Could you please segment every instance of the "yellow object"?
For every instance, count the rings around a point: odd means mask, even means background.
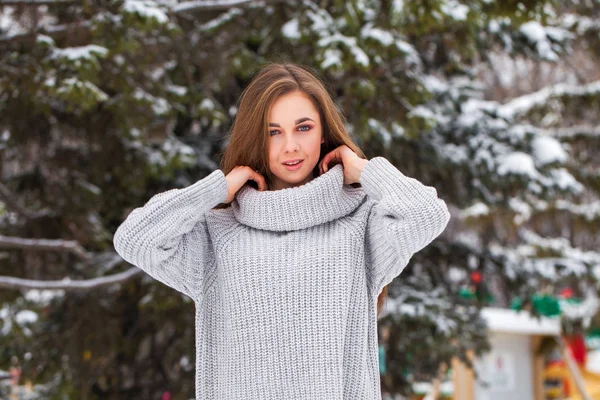
[[[564,365],[553,365],[546,368],[544,373],[544,377],[553,379],[560,378],[567,378],[571,395],[565,400],[583,400],[583,398],[577,391],[577,386],[576,386],[572,375]],[[591,399],[600,399],[600,374],[592,372],[584,368],[579,367],[580,372],[585,383],[585,388]]]
[[[546,399],[558,399],[564,397],[564,388],[563,384],[564,380],[569,378],[567,368],[562,364],[558,364],[556,363],[549,366],[544,369],[543,378],[545,383],[544,386],[544,395]],[[547,382],[549,381],[553,381],[557,383],[556,386],[553,386]]]

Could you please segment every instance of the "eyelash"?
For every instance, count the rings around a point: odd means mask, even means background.
[[[312,127],[308,125],[302,125],[297,128],[300,128],[306,127],[309,128],[303,131],[305,132],[309,131]],[[273,132],[280,132],[277,130],[270,130],[269,133],[270,136],[274,136],[270,134]]]

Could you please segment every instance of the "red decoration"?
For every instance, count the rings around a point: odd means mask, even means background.
[[[481,282],[482,280],[482,276],[480,272],[476,271],[473,271],[470,276],[472,281],[477,284]]]
[[[572,298],[574,294],[574,293],[573,289],[566,287],[568,288],[563,288],[560,292],[560,297],[565,298]]]
[[[586,355],[587,351],[584,338],[581,334],[576,333],[566,338],[568,345],[575,360],[580,366],[586,365]]]

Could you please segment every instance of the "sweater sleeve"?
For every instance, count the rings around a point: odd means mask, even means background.
[[[205,215],[212,208],[226,200],[227,192],[227,183],[223,172],[219,168],[204,178],[185,188],[168,190],[151,197],[146,204],[133,210],[115,231],[113,242],[116,252],[126,261],[140,268],[154,278],[196,300],[204,283],[207,266],[214,261],[213,249],[208,232]]]
[[[360,180],[361,185],[368,196],[375,201],[369,213],[366,230],[367,274],[374,293],[379,294],[381,290],[403,271],[413,254],[421,250],[443,232],[449,222],[450,216],[446,203],[438,198],[436,189],[431,186],[426,186],[416,179],[406,176],[383,157],[374,157],[365,164],[361,173]]]

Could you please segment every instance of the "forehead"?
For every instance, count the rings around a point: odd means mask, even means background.
[[[311,117],[316,120],[319,114],[309,96],[302,92],[296,91],[280,96],[272,105],[269,115],[269,122],[286,122],[286,120],[292,120],[301,117]]]

